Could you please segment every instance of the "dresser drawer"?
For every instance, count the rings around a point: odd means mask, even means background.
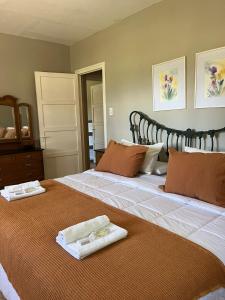
[[[11,167],[12,165],[16,163],[16,155],[6,155],[8,156],[2,155],[4,156],[0,156],[0,173],[1,171],[1,170],[8,169],[9,171],[9,166]]]
[[[20,173],[15,173],[13,177],[8,175],[0,176],[0,188],[2,188],[7,185],[19,184],[20,183],[36,180],[38,180],[40,181],[44,179],[44,175],[42,170],[34,170],[36,171],[31,171]]]
[[[22,162],[27,163],[35,161],[39,161],[38,162],[42,161],[42,152],[38,151],[39,152],[34,152],[20,153],[16,155],[18,159]]]
[[[0,186],[2,186],[2,182],[4,182],[8,179],[6,178],[11,178],[13,173],[13,177],[14,175],[14,170],[17,169],[18,169],[18,165],[16,159],[17,158],[13,155],[10,156],[0,156]]]
[[[24,172],[22,181],[26,182],[26,181],[41,180],[39,181],[43,180],[43,174],[42,170],[33,170],[25,172]]]
[[[41,152],[37,152],[35,153],[26,153],[22,155],[20,153],[20,163],[19,168],[26,178],[32,177],[32,178],[36,177],[40,177],[42,173],[42,180],[43,178],[43,161],[42,154]]]
[[[29,170],[40,170],[38,169],[42,168],[42,163],[41,165],[40,161],[21,161],[21,162],[18,167],[22,170],[26,171]]]
[[[19,168],[15,168],[9,172],[9,170],[7,171],[3,170],[5,171],[0,172],[0,187],[7,185],[17,184],[17,183],[21,182],[21,181],[23,177],[23,172],[22,174]]]
[[[18,184],[19,181],[15,178],[12,179],[11,177],[9,181],[7,178],[1,178],[0,176],[0,188],[3,188],[8,185],[11,185]],[[10,184],[9,183],[10,181]]]
[[[38,151],[18,153],[6,155],[0,155],[0,189],[6,185],[18,184],[23,182],[35,180],[44,180],[44,173],[43,162],[42,151]]]

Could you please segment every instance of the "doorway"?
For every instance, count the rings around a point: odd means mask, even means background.
[[[83,148],[83,162],[84,170],[89,169],[95,167],[96,159],[96,155],[95,150],[97,150],[105,148],[106,142],[106,132],[105,95],[105,91],[104,70],[101,65],[101,69],[97,64],[98,69],[94,70],[96,65],[90,67],[78,70],[74,73],[78,74],[80,93],[81,121],[82,132]]]

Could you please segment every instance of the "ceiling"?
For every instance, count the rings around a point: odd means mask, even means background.
[[[0,33],[9,34],[47,41],[70,45],[112,25],[119,22],[125,18],[161,0],[0,0]]]

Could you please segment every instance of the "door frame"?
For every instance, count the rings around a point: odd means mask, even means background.
[[[106,91],[105,66],[105,62],[101,62],[99,63],[75,70],[75,74],[77,75],[78,80],[78,95],[80,106],[79,104],[80,108],[81,119],[83,118],[84,114],[82,102],[82,97],[83,99],[82,92],[82,75],[88,74],[97,71],[102,71],[102,78],[103,98],[103,111],[104,131],[104,141],[105,149],[107,146],[107,117],[106,96]],[[81,126],[82,143],[82,147],[85,154],[86,149],[85,136],[85,134],[83,126]],[[87,162],[85,158],[85,155],[83,155],[83,165],[84,169],[87,169]]]

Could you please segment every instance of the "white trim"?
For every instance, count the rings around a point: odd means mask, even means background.
[[[34,71],[35,76],[47,77],[48,76],[59,78],[74,78],[74,74],[72,73],[62,73],[48,72],[44,72]]]
[[[100,62],[102,63],[99,63],[92,65],[79,69],[75,70],[75,74],[79,75],[83,75],[86,74],[100,70],[103,70],[101,69],[105,68],[105,62]]]
[[[102,63],[99,63],[92,65],[79,69],[75,70],[75,74],[76,74],[79,76],[97,71],[102,70],[102,77],[103,95],[103,101],[104,127],[104,143],[106,148],[107,146],[108,141],[107,136],[107,116],[106,97],[106,89],[105,70],[105,62],[100,62]]]

